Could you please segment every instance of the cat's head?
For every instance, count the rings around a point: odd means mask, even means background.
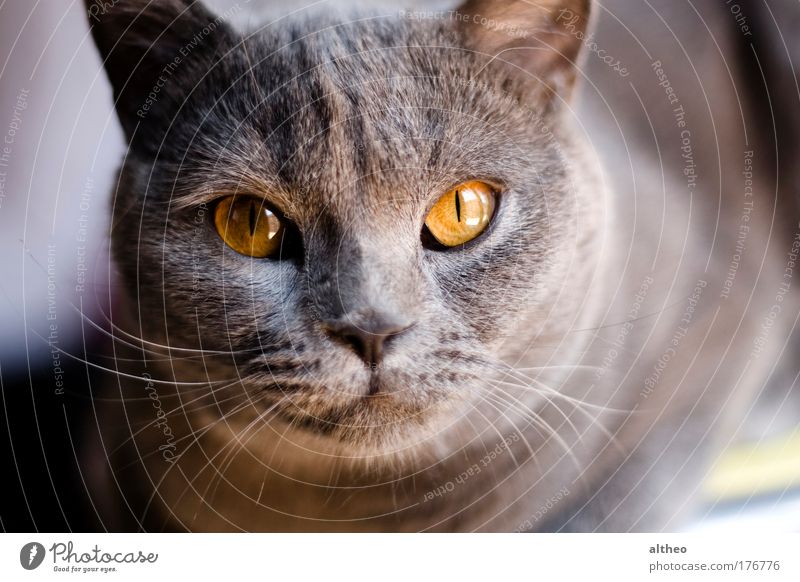
[[[591,219],[578,226],[578,214],[603,197],[591,184],[594,174],[574,134],[569,99],[576,75],[575,64],[589,13],[583,0],[506,1],[472,0],[453,12],[302,16],[280,20],[249,33],[240,32],[193,0],[123,0],[88,4],[94,34],[114,90],[116,108],[130,144],[114,202],[113,251],[144,339],[173,347],[178,379],[236,383],[238,392],[260,398],[273,413],[303,430],[340,442],[392,447],[423,429],[458,423],[461,412],[487,397],[511,354],[519,355],[536,336],[551,341],[579,307],[581,279],[569,273],[593,228]]]

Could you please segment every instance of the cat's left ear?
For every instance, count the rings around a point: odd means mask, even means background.
[[[586,35],[590,11],[590,0],[468,0],[453,14],[459,23],[465,46],[492,61],[490,67],[502,69],[502,74],[522,79],[522,85],[539,94],[550,97],[557,95],[567,100],[570,96],[577,76],[576,62]]]
[[[176,79],[181,76],[201,76],[215,65],[216,55],[220,54],[233,36],[224,19],[207,10],[200,0],[84,0],[92,33],[113,89],[117,113],[128,138],[140,126],[140,133],[149,131],[147,126],[167,121],[182,98]]]

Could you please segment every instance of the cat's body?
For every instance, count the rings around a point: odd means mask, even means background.
[[[169,74],[166,87],[148,102],[153,80],[210,18],[206,12],[174,0],[144,10],[151,22],[131,21],[129,12],[111,10],[94,30],[112,78],[121,118],[132,143],[115,201],[113,245],[125,292],[113,320],[122,328],[114,345],[119,372],[98,415],[111,468],[97,488],[116,492],[108,510],[120,516],[114,527],[180,530],[342,531],[611,530],[676,528],[690,507],[708,463],[708,448],[732,429],[723,425],[760,389],[777,330],[753,351],[763,320],[744,315],[780,281],[780,246],[767,247],[771,209],[766,203],[748,212],[748,250],[738,262],[735,284],[727,283],[743,205],[741,124],[718,125],[696,102],[701,91],[664,57],[658,68],[658,39],[647,58],[620,43],[630,79],[587,54],[588,82],[579,117],[568,105],[574,71],[539,40],[573,59],[583,44],[587,8],[580,3],[549,3],[550,17],[522,2],[471,2],[449,19],[398,13],[371,18],[294,17],[246,38],[218,23]],[[208,224],[215,198],[234,189],[265,196],[296,225],[304,240],[299,256],[282,261],[247,259],[226,248]],[[420,245],[421,222],[437,194],[468,178],[494,181],[503,192],[495,220],[483,238],[462,249],[438,253]],[[325,330],[343,320],[367,326],[379,314],[392,314],[406,330],[391,339],[385,359],[373,370]],[[662,113],[650,140],[641,114],[612,100],[618,86],[637,86],[645,109]],[[462,17],[477,14],[535,34],[514,37]],[[723,83],[714,87],[719,108],[732,106],[730,88]],[[141,39],[177,21],[145,54]],[[681,96],[671,104],[659,68]],[[511,47],[507,66],[490,57]],[[686,114],[682,127],[672,111],[682,104]],[[127,28],[127,42],[110,49]]]

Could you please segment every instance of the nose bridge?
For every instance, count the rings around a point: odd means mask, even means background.
[[[319,273],[316,288],[312,291],[318,304],[324,311],[323,318],[337,318],[361,311],[381,313],[403,319],[411,319],[417,310],[420,279],[413,250],[381,232],[351,229],[340,235],[335,245],[335,251],[318,256],[316,268]]]
[[[381,311],[389,312],[397,310],[414,311],[413,304],[418,297],[418,269],[413,256],[396,241],[378,241],[364,244],[362,250],[361,286],[359,295],[364,299],[369,298],[373,303],[373,307]]]

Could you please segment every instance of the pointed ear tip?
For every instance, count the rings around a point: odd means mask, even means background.
[[[514,7],[523,8],[534,8],[554,10],[563,9],[571,9],[585,13],[590,10],[593,0],[464,0],[461,4],[462,9],[470,7],[486,7],[490,6],[496,10],[505,11]]]
[[[122,0],[83,0],[82,4],[84,5],[86,13],[90,26],[102,24],[104,19],[102,17],[109,14],[117,9],[119,4],[123,4]]]
[[[89,20],[90,26],[99,21],[99,14],[102,6],[93,0],[84,0],[82,3],[85,9],[87,16]]]

